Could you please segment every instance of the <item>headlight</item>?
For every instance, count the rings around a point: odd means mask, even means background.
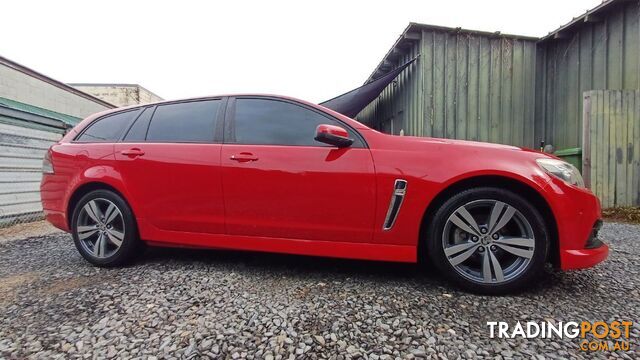
[[[583,179],[578,169],[574,166],[564,161],[559,160],[555,159],[546,158],[542,158],[536,160],[538,164],[543,170],[552,175],[560,179],[569,184],[581,187],[585,187]]]

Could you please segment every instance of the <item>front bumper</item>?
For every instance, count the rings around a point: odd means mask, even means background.
[[[608,246],[600,241],[597,236],[601,225],[601,211],[599,199],[588,190],[568,185],[560,180],[553,178],[546,187],[547,198],[552,208],[557,224],[558,236],[559,266],[563,270],[581,269],[591,267],[603,261],[607,258],[609,250]]]
[[[603,261],[607,258],[609,249],[607,245],[602,242],[598,237],[598,233],[602,225],[602,221],[597,219],[583,249],[568,249],[560,250],[560,257],[561,267],[563,270],[580,269],[591,267]]]
[[[600,247],[593,249],[569,250],[561,250],[560,253],[561,269],[565,270],[582,269],[591,267],[603,261],[607,258],[609,250],[608,246],[603,243]]]

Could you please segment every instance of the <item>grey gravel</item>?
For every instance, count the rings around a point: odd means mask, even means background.
[[[165,359],[174,358],[281,359],[316,358],[345,359],[572,358],[603,357],[638,358],[640,299],[640,225],[606,224],[601,234],[612,250],[607,262],[589,270],[561,273],[549,270],[541,282],[517,296],[490,297],[468,294],[451,287],[438,275],[413,265],[327,259],[242,252],[151,249],[136,264],[120,269],[101,269],[92,267],[79,256],[68,234],[56,234],[0,243],[0,358],[67,358],[72,357]],[[633,320],[632,351],[613,353],[581,353],[576,339],[490,339],[486,321],[552,321],[611,320]]]

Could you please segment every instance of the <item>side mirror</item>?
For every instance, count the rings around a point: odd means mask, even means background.
[[[315,140],[324,143],[335,146],[341,148],[350,146],[353,144],[354,140],[348,137],[348,132],[344,128],[337,126],[325,124],[317,125]]]

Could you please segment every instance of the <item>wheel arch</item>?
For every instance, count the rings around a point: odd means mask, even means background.
[[[444,203],[449,198],[455,194],[465,190],[481,187],[495,187],[508,189],[521,196],[531,203],[540,211],[549,231],[550,242],[550,252],[548,260],[555,266],[559,265],[559,244],[557,223],[551,207],[540,192],[530,185],[517,179],[501,175],[479,175],[465,178],[455,181],[447,186],[438,193],[428,205],[424,212],[420,225],[418,245],[418,260],[422,262],[426,260],[426,248],[425,243],[427,230],[435,213]]]
[[[113,192],[122,198],[128,206],[134,216],[133,217],[134,221],[136,221],[135,213],[133,208],[123,193],[113,186],[104,182],[95,181],[91,181],[83,184],[77,187],[73,192],[70,197],[66,208],[67,220],[67,226],[71,229],[72,214],[76,205],[82,197],[92,191],[99,190],[107,190]]]

